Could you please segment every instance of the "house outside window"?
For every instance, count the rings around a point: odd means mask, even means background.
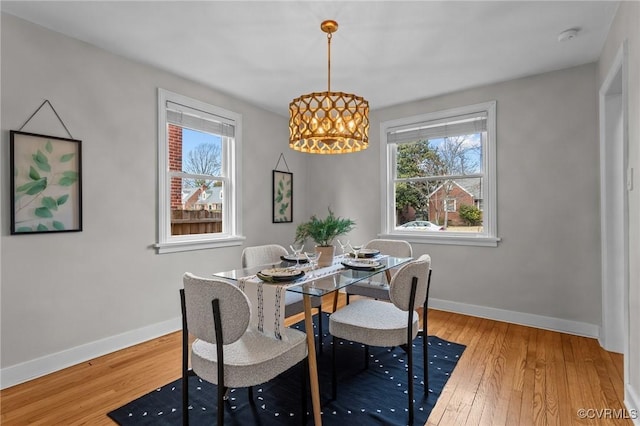
[[[218,247],[241,244],[240,193],[241,115],[206,103],[159,88],[158,93],[158,174],[159,178],[158,213],[159,240],[156,246],[159,253]]]
[[[497,246],[495,161],[496,129],[496,101],[489,102],[389,121],[381,123],[381,144],[383,167],[386,174],[383,191],[382,220],[382,233],[390,237],[403,238],[413,242]],[[416,221],[428,221],[436,226],[414,227],[406,225]]]

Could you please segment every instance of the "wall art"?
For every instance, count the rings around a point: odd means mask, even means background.
[[[81,141],[79,140],[15,131],[10,131],[11,234],[25,234],[82,231],[81,148]]]

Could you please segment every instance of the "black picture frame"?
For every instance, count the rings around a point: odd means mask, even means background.
[[[276,170],[273,170],[272,177],[272,223],[291,223],[293,220],[293,173]]]
[[[10,131],[10,159],[11,235],[20,235],[65,232],[82,232],[82,164],[81,141],[77,140],[18,131]]]

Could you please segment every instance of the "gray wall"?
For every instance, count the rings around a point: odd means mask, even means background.
[[[598,87],[601,86],[623,41],[628,41],[628,119],[628,150],[629,167],[635,169],[634,190],[628,193],[629,201],[629,290],[629,344],[626,363],[628,367],[628,375],[625,379],[625,397],[628,407],[638,409],[640,405],[640,265],[638,261],[640,257],[640,181],[638,177],[640,173],[640,3],[636,2],[625,1],[621,2],[600,58],[598,72]]]
[[[599,195],[596,65],[587,65],[492,85],[376,111],[371,116],[371,147],[365,152],[339,158],[312,158],[309,163],[310,174],[330,186],[339,184],[345,191],[321,192],[309,200],[311,211],[318,211],[329,203],[357,220],[359,227],[354,234],[358,240],[366,241],[380,233],[380,145],[379,125],[383,121],[493,100],[497,100],[497,164],[498,236],[502,239],[497,248],[413,244],[415,254],[430,253],[434,264],[433,306],[588,335],[595,335],[601,321],[600,282]]]
[[[2,15],[2,96],[1,101],[2,125],[2,198],[1,320],[3,384],[14,375],[80,360],[76,357],[94,356],[178,327],[179,307],[178,291],[184,271],[204,274],[239,266],[241,247],[157,255],[151,245],[157,241],[157,86],[241,113],[244,125],[243,156],[244,232],[247,237],[246,244],[277,242],[289,244],[295,232],[295,224],[271,224],[271,171],[283,151],[295,178],[295,219],[307,217],[305,205],[305,155],[288,150],[288,129],[286,119],[184,79],[122,58],[8,15]],[[9,130],[17,130],[44,100],[49,99],[74,137],[82,140],[83,162],[84,231],[79,233],[9,236]],[[23,130],[30,132],[68,136],[46,106]],[[33,361],[22,370],[20,364]]]
[[[150,337],[177,326],[178,306],[177,293],[183,271],[205,274],[238,264],[241,247],[159,255],[149,246],[156,241],[156,87],[160,87],[240,112],[244,121],[244,229],[248,245],[270,242],[290,243],[296,223],[271,225],[270,172],[282,151],[295,175],[295,223],[312,213],[323,214],[330,205],[337,214],[357,220],[357,229],[348,237],[353,241],[366,241],[380,233],[380,177],[379,125],[381,121],[496,99],[497,105],[498,234],[502,239],[497,248],[414,244],[414,253],[431,253],[435,270],[433,292],[434,304],[444,308],[588,334],[600,325],[600,261],[598,185],[597,67],[593,64],[502,83],[372,112],[371,147],[362,153],[339,156],[306,156],[287,149],[287,120],[203,86],[108,53],[9,16],[2,15],[2,200],[8,200],[8,130],[17,129],[44,99],[50,99],[75,137],[83,140],[84,232],[54,235],[9,236],[9,203],[2,203],[1,286],[3,387],[8,379],[52,369]],[[24,130],[65,135],[55,121],[46,116]]]

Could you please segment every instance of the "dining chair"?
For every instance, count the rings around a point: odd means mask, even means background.
[[[183,277],[184,288],[180,290],[183,334],[182,345],[182,397],[183,425],[189,425],[189,408],[188,377],[194,374],[204,380],[217,385],[217,425],[224,425],[224,395],[229,387],[249,387],[249,403],[254,403],[252,386],[267,382],[283,372],[302,362],[302,423],[306,424],[306,366],[307,354],[306,333],[290,328],[284,328],[285,337],[281,340],[269,337],[250,326],[250,303],[246,295],[237,286],[225,281],[198,277],[190,273],[185,273]],[[189,333],[195,338],[189,348]],[[188,367],[190,353],[192,371]]]
[[[380,300],[389,300],[389,280],[397,270],[389,270],[387,274],[378,274],[370,279],[355,283],[345,288],[347,303],[350,304],[350,295],[358,295]],[[412,257],[412,247],[407,241],[386,239],[373,239],[366,244],[364,248],[379,250],[381,254],[389,255],[395,257]]]
[[[329,332],[333,336],[332,359],[332,397],[337,398],[336,348],[338,339],[347,340],[365,345],[365,369],[368,368],[369,356],[369,346],[393,347],[399,346],[407,353],[408,369],[408,402],[409,424],[413,424],[413,341],[419,332],[419,315],[416,309],[423,306],[423,368],[424,394],[428,393],[428,378],[427,361],[428,357],[426,323],[426,308],[430,285],[431,257],[425,254],[401,267],[391,279],[389,291],[390,302],[365,298],[356,300],[333,313],[329,318]]]
[[[246,247],[241,254],[241,263],[243,268],[247,268],[262,265],[272,264],[281,262],[281,257],[287,255],[288,251],[282,246],[277,244],[268,244],[266,245],[254,246]],[[285,317],[289,317],[304,312],[303,294],[287,291],[285,293]],[[319,297],[311,297],[311,306],[318,309],[318,350],[321,354],[323,347],[322,342],[323,338],[322,319],[322,299]]]

